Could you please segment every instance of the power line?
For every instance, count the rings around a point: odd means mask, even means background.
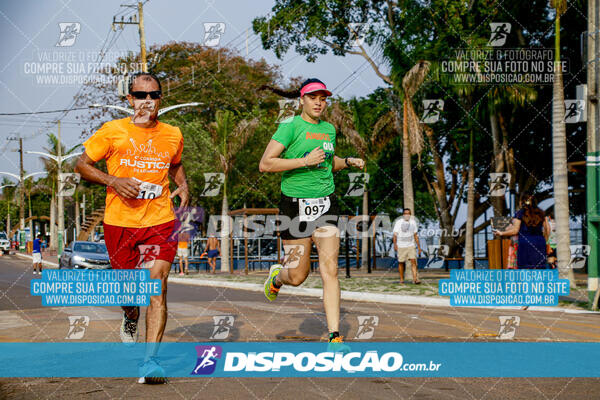
[[[73,107],[75,108],[63,109],[55,110],[39,111],[29,112],[7,113],[0,113],[0,116],[7,116],[24,115],[28,115],[45,114],[61,112],[68,112],[76,110],[86,110],[90,108],[88,107]]]

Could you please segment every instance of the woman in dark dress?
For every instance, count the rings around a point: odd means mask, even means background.
[[[517,265],[519,269],[538,269],[547,267],[546,246],[546,239],[550,231],[544,212],[537,206],[537,202],[534,196],[529,193],[524,193],[521,198],[521,208],[515,214],[510,226],[504,231],[494,231],[497,236],[510,236],[518,234]]]

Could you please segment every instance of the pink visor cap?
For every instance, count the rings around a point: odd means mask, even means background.
[[[317,82],[313,82],[306,85],[301,89],[300,94],[301,97],[307,94],[319,91],[321,91],[325,92],[327,96],[331,96],[332,95],[331,91],[329,91],[323,83]]]

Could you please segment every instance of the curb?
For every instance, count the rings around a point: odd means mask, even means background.
[[[58,267],[58,264],[53,262],[47,261],[46,261],[42,259],[42,265],[47,265],[55,267]],[[18,253],[14,253],[14,255],[25,258],[31,260],[33,260],[33,257],[29,255]]]
[[[341,290],[341,299],[362,302],[373,302],[391,304],[413,305],[443,307],[450,307],[450,298],[440,298],[420,296],[400,295],[380,293],[347,291]],[[265,290],[262,284],[213,280],[207,280],[188,278],[169,277],[169,282],[199,286],[226,288],[258,292],[262,293]],[[284,286],[280,292],[283,293],[322,298],[322,289]],[[559,307],[530,306],[528,310],[533,311],[556,312],[562,312],[572,314],[600,314],[600,312]],[[521,310],[521,306],[507,306],[505,307],[494,307],[503,310]],[[488,309],[491,307],[479,307],[465,306],[455,308],[469,308]]]

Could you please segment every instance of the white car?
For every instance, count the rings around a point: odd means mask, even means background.
[[[7,237],[6,233],[2,232],[0,232],[0,248],[4,254],[7,254],[9,252],[10,248],[10,242],[7,238]]]

